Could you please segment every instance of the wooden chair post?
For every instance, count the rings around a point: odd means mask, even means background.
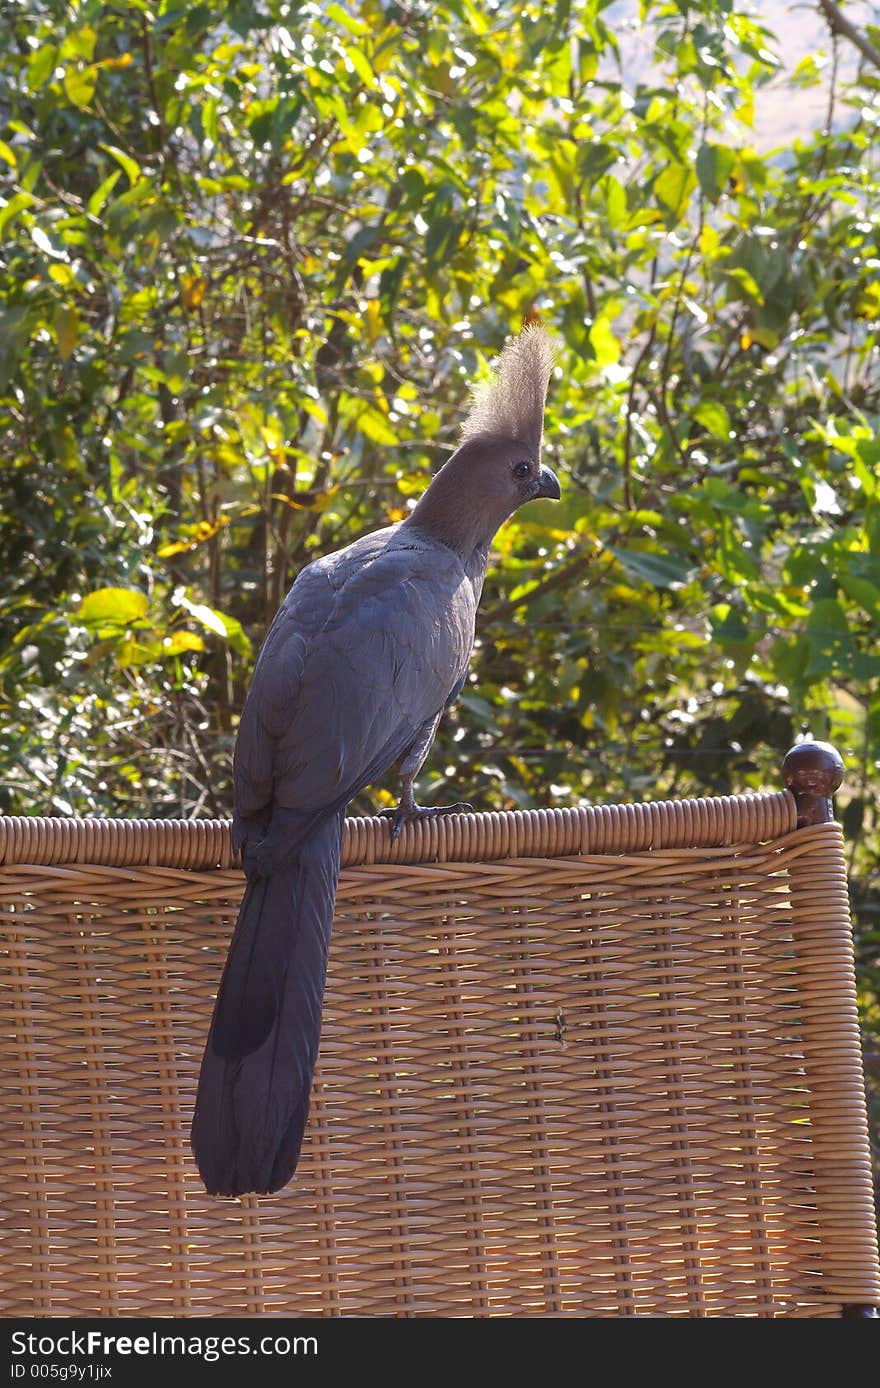
[[[797,808],[797,824],[799,829],[825,824],[834,821],[833,796],[841,785],[844,773],[844,763],[837,749],[825,742],[808,740],[795,745],[787,754],[783,762],[784,783],[794,796]],[[844,1303],[841,1312],[843,1318],[880,1318],[880,1309],[875,1305],[852,1303]]]

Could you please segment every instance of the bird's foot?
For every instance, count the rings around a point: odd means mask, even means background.
[[[379,817],[391,819],[391,841],[395,841],[406,824],[435,816],[474,813],[474,808],[469,802],[459,802],[452,805],[442,806],[422,807],[416,804],[414,799],[404,797],[396,808],[379,811]]]

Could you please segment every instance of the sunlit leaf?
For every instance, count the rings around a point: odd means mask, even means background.
[[[607,318],[599,318],[591,326],[589,332],[589,339],[599,366],[606,366],[620,361],[621,349]]]
[[[141,178],[141,170],[136,160],[117,147],[109,144],[102,144],[100,147],[112,156],[119,164],[127,176],[132,186]]]
[[[79,331],[79,318],[75,307],[68,305],[61,305],[55,311],[53,318],[53,324],[59,351],[62,361],[66,362],[72,355],[76,344]]]
[[[96,216],[100,213],[107,199],[121,176],[121,170],[117,169],[101,182],[87,203],[87,210],[91,215]]]
[[[369,87],[374,85],[375,77],[371,66],[364,53],[354,45],[346,45],[343,50],[358,76],[365,85]]]
[[[27,68],[27,81],[30,92],[37,93],[45,83],[53,71],[56,65],[58,52],[57,46],[53,44],[43,44],[32,53]]]
[[[181,606],[205,629],[227,641],[232,648],[241,654],[246,655],[250,652],[251,644],[239,620],[230,615],[222,613],[204,604],[195,603],[184,595],[179,600]]]
[[[326,5],[325,12],[328,19],[332,19],[343,27],[350,33],[356,36],[362,36],[370,33],[370,26],[356,15],[345,10],[341,4],[335,2]]]
[[[654,194],[668,215],[668,221],[673,225],[683,217],[696,183],[696,179],[692,169],[682,164],[672,163],[667,166],[654,182]]]
[[[91,103],[94,93],[98,75],[98,68],[93,65],[78,67],[66,66],[63,82],[65,93],[73,104],[83,110],[87,110]]]
[[[856,312],[859,317],[872,321],[880,318],[880,283],[874,282],[865,286],[856,306]]]
[[[197,652],[205,649],[205,642],[198,634],[185,630],[178,630],[162,640],[162,657],[176,655],[188,652]]]
[[[725,407],[716,401],[704,400],[694,409],[694,418],[712,435],[717,438],[726,440],[730,434],[731,427],[729,415]]]
[[[125,669],[140,667],[161,659],[163,655],[163,643],[157,640],[147,641],[128,638],[120,642],[116,647],[114,653],[116,661],[120,668]]]
[[[100,625],[109,624],[123,627],[146,616],[149,609],[149,600],[144,593],[133,589],[117,587],[107,587],[93,591],[84,598],[75,611],[75,616],[86,625]]]

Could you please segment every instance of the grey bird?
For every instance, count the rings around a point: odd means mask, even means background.
[[[193,1151],[208,1193],[227,1196],[277,1191],[290,1180],[300,1156],[320,1035],[322,1005],[346,804],[398,762],[403,794],[392,816],[392,833],[420,816],[465,811],[465,804],[423,809],[414,802],[413,785],[442,715],[465,684],[491,542],[498,528],[521,505],[537,497],[560,498],[558,477],[540,461],[545,399],[553,364],[553,349],[543,329],[532,325],[508,342],[496,364],[493,378],[475,390],[458,449],[447,459],[407,518],[311,563],[297,577],[267,634],[248,691],[235,746],[233,836],[247,879],[203,1057],[191,1135]]]

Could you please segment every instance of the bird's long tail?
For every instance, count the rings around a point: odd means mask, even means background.
[[[194,1155],[209,1194],[233,1196],[247,1192],[268,1193],[279,1189],[291,1178],[298,1160],[309,1108],[309,1094],[318,1048],[329,941],[340,861],[342,813],[313,827],[286,862],[248,880],[221,983],[201,1070],[191,1134]]]

